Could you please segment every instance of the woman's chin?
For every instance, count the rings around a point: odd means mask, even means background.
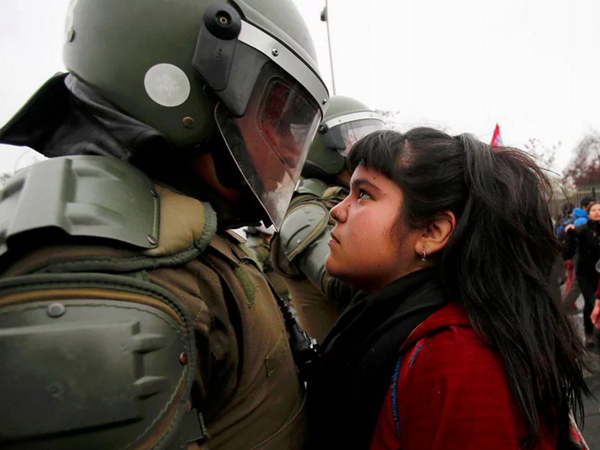
[[[325,261],[325,268],[328,274],[333,277],[337,278],[350,284],[354,284],[355,273],[354,275],[351,269],[353,268],[347,266],[343,264],[343,262],[337,260],[329,254]]]
[[[334,277],[340,278],[341,274],[339,270],[339,266],[336,261],[335,259],[330,252],[326,257],[325,262],[325,268],[328,274]]]

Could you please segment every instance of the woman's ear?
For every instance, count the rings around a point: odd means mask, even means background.
[[[422,229],[422,233],[415,243],[415,252],[426,260],[427,256],[432,255],[442,250],[446,245],[456,225],[456,218],[452,211],[444,211],[437,214],[430,223],[426,227]]]

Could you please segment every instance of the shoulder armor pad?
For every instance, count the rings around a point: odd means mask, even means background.
[[[133,166],[115,158],[89,155],[53,158],[36,164],[16,174],[6,185],[0,196],[0,256],[7,251],[12,237],[25,232],[47,228],[58,228],[73,236],[85,236],[112,239],[146,249],[157,247],[160,218],[160,209],[157,195],[149,178]]]
[[[298,182],[295,191],[296,194],[306,194],[313,195],[318,197],[322,197],[326,190],[328,186],[324,181],[314,178],[301,178]]]
[[[291,262],[327,230],[329,216],[329,212],[326,206],[320,201],[302,203],[290,209],[287,214],[281,227],[280,236],[280,242],[286,257]]]
[[[201,427],[197,414],[188,414],[191,390],[197,363],[197,349],[194,338],[194,325],[210,323],[209,312],[192,316],[177,296],[156,284],[126,276],[102,274],[70,274],[33,275],[0,279],[0,357],[2,369],[0,424],[2,448],[36,449],[85,448],[93,447],[119,449],[132,447],[159,450],[188,448],[185,443],[199,439]],[[195,416],[195,424],[187,421]],[[23,364],[25,358],[31,365]]]

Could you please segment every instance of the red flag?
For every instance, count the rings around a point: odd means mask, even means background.
[[[500,125],[496,124],[493,135],[491,143],[491,147],[504,146],[500,133],[499,126]]]

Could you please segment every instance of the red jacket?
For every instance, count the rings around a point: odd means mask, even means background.
[[[524,421],[510,389],[500,356],[487,346],[476,336],[465,310],[456,303],[451,303],[433,314],[416,328],[401,347],[399,362],[391,385],[381,410],[370,450],[396,449],[407,450],[449,449],[471,450],[517,450],[525,435]],[[536,450],[556,449],[555,436],[543,428]]]

